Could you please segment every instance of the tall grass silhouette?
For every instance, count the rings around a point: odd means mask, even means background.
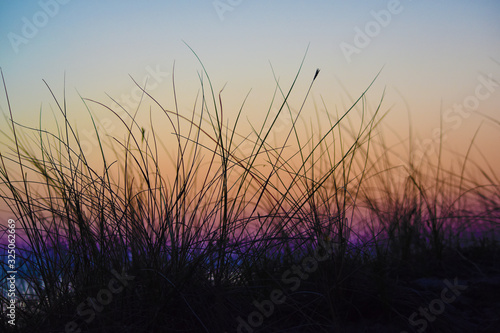
[[[10,132],[2,133],[8,144],[0,154],[1,197],[10,208],[18,224],[18,303],[16,332],[63,332],[70,321],[84,332],[225,332],[243,330],[238,320],[257,310],[253,302],[265,300],[273,290],[282,290],[287,302],[276,306],[258,327],[247,326],[256,331],[360,331],[354,323],[381,322],[391,323],[387,330],[409,327],[407,318],[429,295],[414,289],[404,282],[427,276],[485,275],[498,271],[497,227],[500,215],[500,184],[492,166],[481,167],[465,155],[458,170],[447,169],[438,153],[437,162],[427,157],[415,164],[409,149],[407,169],[393,165],[392,148],[385,143],[380,126],[385,114],[382,98],[373,112],[367,111],[366,94],[375,81],[342,113],[333,112],[323,103],[328,122],[316,127],[304,120],[302,112],[319,72],[311,73],[311,83],[296,114],[291,112],[290,100],[302,70],[302,64],[287,90],[276,80],[274,95],[262,124],[252,124],[252,132],[245,136],[238,130],[244,114],[244,102],[235,117],[225,110],[221,91],[217,94],[201,61],[200,93],[190,116],[180,114],[174,85],[175,110],[166,109],[142,86],[134,81],[143,93],[141,104],[148,100],[169,124],[168,130],[152,121],[148,124],[139,123],[140,109],[113,108],[99,101],[82,98],[97,137],[99,153],[86,157],[64,96],[59,99],[47,84],[60,113],[57,131],[43,130],[41,112],[39,129],[16,123],[4,80]],[[78,313],[78,306],[107,286],[115,270],[135,278],[91,319]],[[300,280],[300,287],[293,291],[283,280],[284,273],[322,247],[331,255]],[[123,137],[103,137],[91,108],[112,114],[125,133]],[[451,313],[430,324],[436,329],[463,329]],[[280,142],[271,142],[277,119],[286,119],[290,127],[280,133]],[[361,120],[356,127],[347,118],[356,109]],[[160,164],[161,153],[167,151],[172,164]],[[0,300],[4,310],[9,301],[3,293]],[[11,330],[3,313],[3,329]],[[3,265],[3,288],[8,269]],[[474,179],[469,168],[481,176]],[[272,117],[273,106],[280,110]]]

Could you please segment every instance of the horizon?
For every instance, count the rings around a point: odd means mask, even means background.
[[[500,118],[497,110],[500,105],[500,3],[493,1],[364,1],[352,3],[322,0],[312,3],[279,0],[274,2],[234,0],[170,2],[39,0],[32,2],[6,1],[0,3],[0,71],[2,77],[0,139],[0,233],[3,262],[0,289],[0,328],[6,332],[194,332],[403,332],[412,331],[489,332],[499,325],[500,302],[490,291],[500,288],[500,168]]]

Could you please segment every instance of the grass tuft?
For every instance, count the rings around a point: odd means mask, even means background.
[[[15,122],[5,80],[3,84],[9,113],[5,117],[10,129],[2,134],[7,143],[0,155],[0,196],[15,217],[18,228],[17,324],[14,330],[8,325],[5,311],[2,315],[2,329],[18,332],[63,332],[69,324],[86,332],[223,332],[248,330],[242,322],[255,332],[384,331],[417,330],[408,325],[408,316],[440,294],[414,282],[422,278],[475,279],[499,276],[498,226],[500,207],[500,186],[491,166],[483,168],[469,159],[472,143],[457,171],[444,165],[441,143],[436,161],[425,156],[415,165],[416,152],[410,151],[406,170],[394,164],[392,147],[385,142],[381,126],[384,116],[383,95],[373,112],[367,106],[367,93],[376,80],[341,114],[331,112],[324,102],[316,126],[303,118],[311,90],[320,73],[317,69],[297,111],[289,104],[302,70],[303,60],[291,85],[285,90],[275,77],[276,89],[262,124],[250,124],[251,132],[244,135],[241,129],[245,101],[237,113],[225,111],[221,89],[217,94],[201,61],[200,94],[189,117],[180,113],[174,84],[175,109],[168,109],[134,80],[144,95],[136,111],[81,97],[97,138],[98,153],[89,157],[70,115],[65,95],[59,98],[47,84],[58,110],[56,131],[44,131],[42,110],[38,128],[30,128]],[[473,321],[457,321],[460,304],[428,324],[434,330],[460,331],[465,327],[478,331],[499,324],[492,320],[489,327]],[[106,136],[99,131],[98,121],[91,109],[109,113],[121,127],[122,136]],[[139,112],[145,103],[151,103],[149,124],[140,122]],[[260,310],[262,323],[250,326],[251,314]],[[117,292],[117,275],[129,278]],[[9,300],[4,292],[0,297],[0,306],[5,310]],[[165,124],[154,121],[153,111],[163,115]],[[106,301],[103,290],[113,289],[111,302]],[[9,269],[2,265],[2,289]],[[483,306],[499,309],[497,300]],[[273,132],[283,121],[289,128]],[[2,239],[6,239],[7,226],[1,225]],[[482,177],[469,176],[471,170]],[[360,118],[356,125],[349,119]],[[285,301],[268,303],[274,298]],[[475,311],[469,303],[468,313]],[[273,134],[280,136],[272,143]]]

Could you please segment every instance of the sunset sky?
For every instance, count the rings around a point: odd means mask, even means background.
[[[199,76],[201,66],[187,44],[197,53],[206,68],[217,92],[227,83],[223,94],[226,116],[233,119],[247,93],[251,90],[245,111],[249,120],[263,117],[271,100],[275,85],[271,65],[285,90],[290,86],[308,46],[309,50],[292,100],[298,108],[317,67],[322,70],[313,88],[310,100],[320,104],[323,97],[330,111],[346,109],[351,99],[358,97],[382,68],[382,72],[369,95],[368,104],[376,106],[385,88],[383,110],[391,110],[385,124],[403,137],[408,136],[408,113],[421,143],[432,138],[433,130],[439,127],[440,111],[445,115],[443,127],[448,135],[447,144],[464,153],[476,129],[486,116],[500,120],[500,46],[500,2],[451,0],[433,1],[264,1],[227,0],[219,1],[88,1],[68,0],[14,1],[0,2],[0,65],[4,74],[15,120],[23,124],[37,125],[41,107],[49,123],[55,103],[42,79],[46,81],[58,97],[62,97],[64,77],[71,117],[76,121],[88,119],[77,94],[112,105],[106,94],[133,108],[138,104],[131,95],[138,93],[129,75],[140,82],[148,78],[148,90],[168,108],[173,108],[172,87],[172,69],[175,61],[175,79],[181,112],[188,115],[194,104],[200,85]],[[493,162],[500,163],[497,145],[500,139],[500,126],[486,120],[476,141]],[[2,112],[7,113],[6,97],[2,91],[0,102]],[[306,110],[303,117],[315,117],[314,110]],[[81,131],[90,128],[83,121],[78,124]],[[91,110],[104,118],[99,108]]]

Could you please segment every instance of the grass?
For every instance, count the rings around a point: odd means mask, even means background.
[[[2,315],[2,330],[17,332],[173,332],[331,332],[418,331],[421,327],[408,325],[410,314],[439,296],[439,290],[432,292],[413,283],[420,278],[483,278],[499,275],[498,223],[500,219],[500,184],[491,166],[481,167],[468,157],[474,143],[455,169],[445,166],[440,143],[436,160],[426,156],[417,160],[410,146],[406,170],[393,163],[392,150],[382,136],[383,97],[374,111],[368,111],[366,94],[374,82],[342,113],[332,112],[325,103],[316,127],[301,116],[319,70],[314,74],[297,113],[290,104],[302,66],[287,90],[278,81],[265,119],[246,136],[238,129],[244,115],[244,102],[233,120],[223,108],[222,91],[217,94],[204,68],[200,76],[201,93],[188,117],[180,113],[174,88],[175,109],[166,109],[143,86],[143,103],[149,101],[169,125],[168,131],[151,119],[149,124],[138,123],[140,106],[134,111],[83,98],[96,133],[99,154],[87,157],[76,127],[72,123],[65,97],[58,98],[47,84],[60,113],[57,131],[44,131],[41,112],[39,128],[29,128],[15,122],[4,80],[10,132],[2,133],[9,143],[0,156],[0,195],[15,217],[17,228],[17,298],[16,327],[8,325],[5,311]],[[435,320],[427,323],[429,331],[487,331],[500,324],[481,312],[482,323],[463,318],[458,301]],[[113,115],[125,134],[121,137],[103,137],[91,108]],[[110,293],[119,274],[130,277],[119,291]],[[288,125],[272,143],[273,131],[283,118]],[[361,120],[356,125],[348,118],[356,111]],[[0,299],[3,310],[9,301],[4,291]],[[476,303],[471,303],[463,311],[474,314]],[[162,152],[168,152],[170,164],[162,163]],[[9,269],[3,264],[2,289]],[[499,305],[493,299],[481,309]],[[2,239],[6,239],[7,226],[2,225]],[[168,137],[170,145],[161,142]]]

